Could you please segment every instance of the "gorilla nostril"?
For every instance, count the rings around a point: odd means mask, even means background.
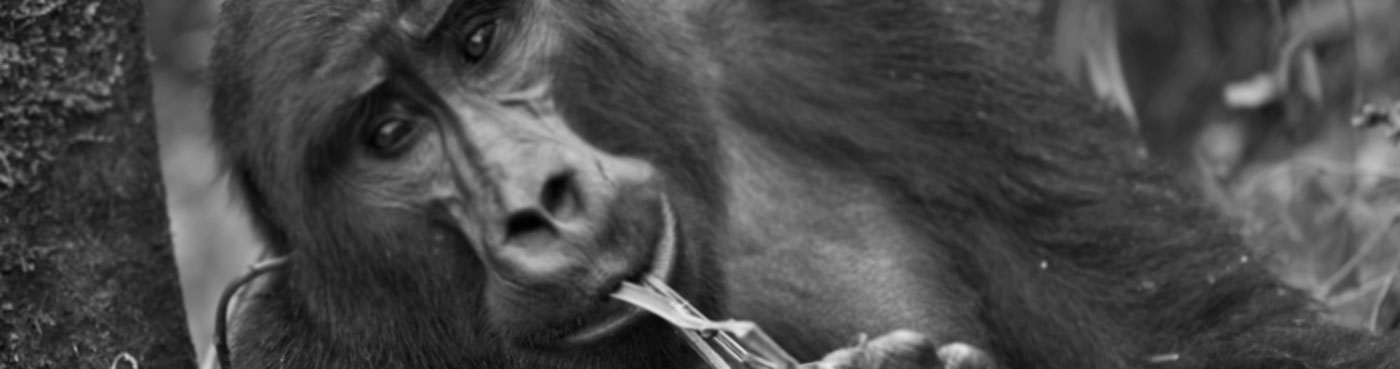
[[[507,218],[506,225],[506,234],[507,240],[517,240],[535,235],[546,235],[554,232],[555,228],[550,219],[544,214],[537,210],[531,209],[513,214]]]
[[[556,218],[567,217],[581,206],[576,186],[573,172],[565,172],[553,176],[546,181],[542,189],[539,200],[545,211]]]

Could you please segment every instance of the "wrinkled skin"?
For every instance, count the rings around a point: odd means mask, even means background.
[[[977,0],[861,0],[339,1],[227,0],[212,69],[216,135],[225,163],[272,255],[289,257],[289,267],[259,281],[235,315],[231,357],[236,368],[698,368],[702,365],[671,327],[607,297],[621,281],[658,275],[708,315],[756,321],[802,362],[825,368],[1172,368],[1317,367],[1395,364],[1378,338],[1317,323],[1301,294],[1282,287],[1256,264],[1216,217],[1133,155],[1122,123],[1099,114],[1035,59],[1034,2]],[[1150,359],[1176,353],[1172,362]],[[678,242],[659,242],[670,231]]]

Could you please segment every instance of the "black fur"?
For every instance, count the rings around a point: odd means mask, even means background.
[[[1193,194],[1172,184],[1170,176],[1134,155],[1126,125],[1092,108],[1087,92],[1069,89],[1041,60],[1031,0],[910,0],[714,1],[687,5],[693,12],[674,16],[652,14],[638,5],[599,1],[547,1],[566,15],[563,54],[550,60],[560,107],[575,130],[606,151],[654,162],[692,195],[680,201],[692,213],[718,214],[724,195],[715,133],[732,123],[746,128],[788,156],[822,164],[825,170],[868,177],[899,204],[898,215],[934,246],[952,256],[958,283],[975,292],[977,322],[995,359],[1006,368],[1372,368],[1399,366],[1396,341],[1320,323],[1308,298],[1271,277],[1221,220]],[[498,347],[477,312],[442,313],[441,309],[470,304],[471,293],[447,297],[434,292],[461,287],[443,286],[432,258],[473,258],[392,251],[388,255],[335,248],[374,234],[316,221],[326,218],[356,219],[352,209],[335,209],[336,195],[323,195],[312,167],[333,160],[306,149],[333,136],[296,123],[322,121],[337,105],[333,91],[353,90],[356,80],[315,80],[316,70],[361,67],[347,23],[366,13],[391,12],[396,3],[257,1],[228,1],[214,64],[216,135],[260,230],[277,253],[308,248],[322,253],[301,270],[352,270],[360,274],[290,275],[298,281],[264,291],[267,301],[244,319],[234,359],[248,367],[520,367],[529,366],[636,367],[692,358],[674,341],[644,339],[663,334],[664,326],[649,325],[608,351],[612,356],[521,356]],[[708,246],[718,225],[698,222],[685,231],[695,245]],[[710,307],[723,298],[722,286],[713,286],[695,298]],[[336,303],[309,305],[287,296],[318,295]],[[322,285],[356,289],[345,295]],[[714,270],[703,270],[711,280],[724,280]]]

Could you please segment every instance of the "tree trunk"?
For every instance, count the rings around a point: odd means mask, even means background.
[[[139,0],[0,0],[0,368],[193,368],[193,352],[185,326],[160,177],[141,18],[144,11]]]

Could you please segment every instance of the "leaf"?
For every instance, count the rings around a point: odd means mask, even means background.
[[[1054,32],[1054,59],[1057,66],[1072,82],[1088,84],[1097,98],[1122,112],[1128,119],[1134,130],[1138,128],[1137,116],[1124,74],[1118,42],[1118,32],[1116,6],[1117,2],[1113,0],[1061,0],[1059,6]]]

